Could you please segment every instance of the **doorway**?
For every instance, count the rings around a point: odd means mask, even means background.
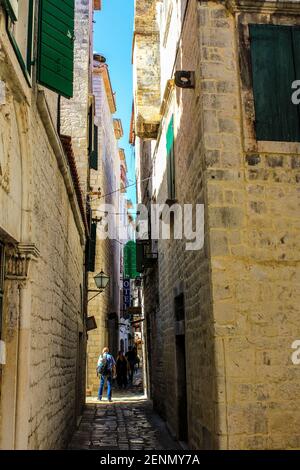
[[[85,380],[83,367],[84,363],[84,339],[83,332],[79,332],[78,337],[77,352],[77,356],[76,391],[76,421],[81,415],[84,402],[84,386]]]
[[[181,294],[175,298],[175,322],[176,326],[175,331],[176,363],[177,381],[176,379],[177,397],[177,429],[178,439],[181,441],[188,442],[188,412],[187,389],[186,359],[186,348],[185,325],[185,315],[184,294]]]

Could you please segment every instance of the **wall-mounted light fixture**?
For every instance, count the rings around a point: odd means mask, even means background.
[[[92,292],[94,293],[96,292],[97,294],[87,301],[89,302],[102,293],[109,283],[110,277],[105,274],[102,269],[102,271],[94,277],[95,285],[96,283],[97,290],[93,289],[94,290],[89,289],[88,292]]]
[[[193,71],[178,71],[176,72],[175,73],[175,83],[177,87],[184,88],[188,89],[195,88],[195,72]]]

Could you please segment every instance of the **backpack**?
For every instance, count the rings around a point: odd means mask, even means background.
[[[107,357],[105,354],[102,358],[99,366],[97,366],[97,374],[103,375],[107,375],[108,371],[108,364]]]

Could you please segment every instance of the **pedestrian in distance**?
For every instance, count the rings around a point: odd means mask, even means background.
[[[136,357],[135,370],[137,374],[140,367],[140,358],[137,354]]]
[[[129,365],[129,381],[132,385],[133,382],[133,379],[134,371],[136,360],[136,355],[134,349],[133,350],[131,346],[129,346],[128,351],[126,354],[126,357],[128,361]]]
[[[124,388],[125,390],[127,386],[127,377],[129,365],[127,360],[122,351],[119,351],[117,359],[116,364],[117,382],[120,389]]]
[[[113,401],[112,400],[112,380],[115,375],[116,369],[116,363],[114,357],[110,353],[108,347],[105,347],[102,352],[103,353],[99,357],[97,365],[97,375],[100,376],[100,384],[98,392],[98,400],[102,400],[103,390],[106,380],[107,384],[107,397],[109,402]]]

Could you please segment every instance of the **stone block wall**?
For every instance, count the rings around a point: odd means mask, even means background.
[[[81,290],[83,282],[83,249],[62,176],[39,115],[37,108],[33,106],[24,113],[19,109],[19,123],[24,122],[25,127],[18,131],[31,150],[30,156],[29,173],[22,173],[22,178],[31,178],[27,183],[29,193],[23,195],[31,200],[30,221],[31,232],[26,235],[33,238],[40,252],[40,258],[32,267],[28,281],[31,293],[27,307],[30,312],[30,345],[29,390],[25,390],[24,407],[28,406],[28,448],[35,449],[61,448],[65,445],[76,420],[76,392],[78,367],[77,356],[79,331],[82,331]],[[8,281],[6,288],[7,296],[4,309],[4,338],[7,338],[7,364],[3,367],[2,384],[2,420],[5,425],[1,432],[2,447],[13,448],[13,428],[13,416],[16,404],[13,390],[16,390],[18,317],[19,290],[15,288],[17,281]],[[22,158],[29,158],[28,154],[23,153]],[[8,93],[13,97],[13,91],[9,89]],[[30,121],[31,125],[25,126]],[[5,406],[10,402],[10,407]]]
[[[176,198],[179,203],[205,203],[205,242],[203,251],[187,253],[181,241],[160,241],[158,267],[159,303],[154,322],[158,329],[152,336],[152,387],[153,397],[172,430],[178,433],[180,422],[178,414],[179,398],[176,394],[176,383],[181,371],[176,368],[174,297],[181,291],[185,296],[185,329],[189,446],[196,449],[230,449],[299,448],[299,395],[297,391],[300,369],[291,362],[291,344],[298,336],[299,297],[297,287],[299,283],[299,144],[292,143],[256,142],[254,132],[253,97],[249,62],[244,56],[250,52],[246,26],[250,23],[297,24],[296,6],[290,7],[285,12],[271,2],[266,2],[258,8],[255,2],[190,2],[178,51],[177,70],[196,70],[196,86],[194,90],[175,89],[175,130]],[[165,202],[166,173],[155,193],[157,202]],[[152,306],[144,287],[145,313]],[[166,157],[164,150],[157,150],[155,162]],[[157,350],[162,361],[154,360]],[[247,4],[243,9],[238,8],[239,3]]]
[[[7,167],[8,185],[4,188],[0,184],[0,238],[6,245],[7,254],[19,247],[29,247],[35,254],[35,260],[29,262],[28,273],[20,259],[14,262],[15,269],[11,273],[11,266],[6,265],[6,273],[3,318],[3,340],[6,344],[6,364],[2,366],[0,402],[0,449],[59,449],[64,447],[75,426],[82,398],[79,392],[85,366],[84,359],[79,351],[84,331],[83,325],[82,296],[85,234],[70,171],[56,131],[57,94],[50,92],[43,93],[34,83],[32,89],[26,82],[6,34],[4,16],[0,8],[0,33],[1,37],[0,80],[4,80],[6,95],[4,105],[0,105],[1,135],[0,139]]]
[[[92,94],[92,85],[91,81],[92,67],[92,52],[91,48],[92,40],[92,29],[93,7],[92,2],[84,0],[76,0],[75,17],[74,67],[74,73],[77,78],[74,82],[74,87],[73,98],[70,100],[61,97],[61,133],[72,136],[72,143],[74,152],[84,200],[86,200],[86,195],[88,190],[89,172],[89,161],[88,157],[89,137],[88,122],[89,106],[92,102],[89,98]]]
[[[40,260],[36,263],[32,272],[31,360],[30,389],[30,425],[29,448],[49,449],[60,448],[65,445],[74,426],[76,417],[74,413],[76,405],[78,336],[83,327],[83,317],[81,292],[83,288],[83,250],[60,173],[37,115],[37,119],[32,131],[32,142],[39,142],[33,153],[35,171],[33,179],[33,225],[35,229],[37,246],[40,250]]]
[[[207,167],[206,172],[210,248],[216,345],[215,349],[216,369],[218,377],[216,391],[217,419],[215,431],[217,447],[246,449],[277,448],[299,448],[299,434],[296,428],[300,418],[298,396],[294,389],[299,379],[300,369],[291,362],[291,344],[297,337],[297,318],[299,314],[297,287],[299,276],[299,187],[299,144],[256,142],[253,125],[254,111],[249,60],[239,60],[249,54],[249,43],[247,33],[249,23],[295,24],[298,18],[287,10],[275,11],[265,5],[251,13],[239,10],[230,12],[223,6],[209,2],[199,7],[201,52],[205,60],[200,79],[209,87],[202,97],[203,110],[209,117],[204,138]]]

